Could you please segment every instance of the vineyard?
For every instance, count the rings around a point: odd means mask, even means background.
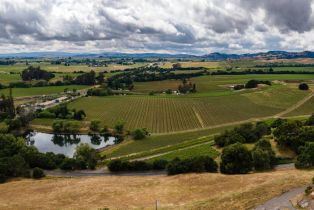
[[[83,107],[87,115],[87,120],[93,120],[97,119],[103,121],[108,125],[111,126],[116,122],[120,120],[126,122],[126,129],[142,128],[146,128],[153,133],[163,133],[203,128],[228,123],[259,117],[271,116],[282,111],[303,98],[307,94],[285,86],[279,86],[256,92],[217,97],[195,97],[179,96],[175,97],[149,96],[128,96],[94,97],[82,98],[70,104],[69,107],[78,109]]]

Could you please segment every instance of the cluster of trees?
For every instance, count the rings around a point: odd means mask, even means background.
[[[132,90],[133,86],[133,82],[139,82],[158,81],[174,79],[176,80],[181,79],[179,80],[187,79],[192,77],[196,77],[204,75],[205,71],[186,74],[176,74],[170,71],[173,69],[164,69],[157,66],[151,66],[149,67],[143,67],[126,71],[120,74],[115,75],[109,78],[108,81],[108,87],[109,87],[116,90],[119,89],[127,89]]]
[[[48,81],[56,76],[53,73],[43,70],[39,67],[37,67],[29,66],[28,68],[23,70],[21,74],[22,79],[23,81],[38,80],[44,80]]]
[[[186,81],[188,80],[184,78],[182,81],[182,83],[183,84],[179,85],[178,90],[179,92],[184,94],[189,93],[195,93],[196,91],[196,85],[195,83],[191,84],[193,83]]]
[[[166,160],[159,159],[152,162],[138,161],[124,161],[119,159],[110,161],[108,165],[109,170],[113,172],[141,171],[154,170],[167,170],[168,175],[171,175],[194,172],[196,173],[207,172],[217,172],[218,165],[211,157],[207,156],[200,156],[184,159],[176,158],[169,162]]]
[[[63,104],[49,108],[45,110],[40,111],[37,115],[38,118],[51,118],[66,119],[83,120],[86,116],[86,112],[85,114],[84,110],[69,109],[66,104]]]
[[[250,123],[246,123],[239,126],[231,130],[227,130],[221,134],[214,137],[214,140],[216,144],[220,147],[224,147],[235,143],[252,143],[256,142],[260,139],[265,135],[269,135],[271,132],[271,127],[267,124],[264,122],[257,122],[256,124]]]
[[[74,133],[78,133],[80,129],[81,126],[79,122],[75,121],[61,120],[54,120],[52,124],[52,128],[55,133],[67,133],[71,134]]]
[[[17,62],[15,60],[0,60],[0,65],[13,65]]]
[[[279,120],[275,123],[273,134],[279,146],[293,150],[298,156],[297,158],[296,167],[301,168],[308,168],[314,166],[314,149],[313,151],[314,145],[314,114],[305,122],[297,121]]]
[[[253,170],[259,171],[272,169],[276,161],[275,154],[272,149],[269,141],[264,139],[260,139],[255,145],[251,152],[247,147],[240,143],[236,143],[225,147],[222,152],[221,158],[220,169],[221,172],[227,174],[244,174],[249,172]]]
[[[196,172],[194,173],[209,172],[217,172],[218,166],[218,165],[211,157],[207,156],[197,156],[199,157],[195,157],[184,159],[175,158],[174,160],[170,161],[166,168],[167,170],[168,175],[173,175],[178,174]]]
[[[99,72],[98,76],[93,70],[89,72],[84,72],[76,77],[75,78],[68,75],[64,76],[63,78],[63,82],[67,84],[87,85],[94,85],[98,84],[101,85],[105,82],[104,73],[105,72]]]
[[[47,153],[41,153],[33,146],[27,146],[24,139],[20,138],[17,138],[12,135],[6,134],[0,134],[0,181],[3,182],[12,177],[30,177],[39,178],[44,175],[41,169],[54,169],[58,168],[70,170],[71,169],[78,169],[95,168],[97,162],[99,158],[96,151],[88,146],[89,145],[82,144],[78,146],[75,153],[74,158],[68,158],[61,154]],[[34,169],[32,174],[32,169]]]

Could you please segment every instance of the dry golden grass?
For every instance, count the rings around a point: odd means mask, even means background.
[[[281,63],[279,62],[286,63],[292,63],[292,62],[304,64],[312,64],[314,63],[314,59],[310,58],[300,58],[296,59],[281,59],[265,60],[259,60],[260,62],[269,63]]]
[[[248,209],[260,204],[277,195],[296,187],[303,186],[309,183],[314,174],[314,171],[300,171],[292,169],[285,169],[272,172],[261,173],[245,175],[233,175],[228,176],[220,174],[192,174],[175,176],[133,177],[101,177],[67,178],[56,178],[41,180],[24,180],[8,182],[0,185],[0,209],[42,209],[100,209],[106,207],[113,209],[154,209],[154,203],[157,198],[160,203],[160,209]]]

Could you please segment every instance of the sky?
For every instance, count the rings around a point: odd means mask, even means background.
[[[295,51],[314,50],[314,0],[88,0],[0,0],[0,53],[36,52],[45,51],[80,52],[110,52],[143,53],[147,52],[160,53],[172,53],[205,54],[214,52],[231,53],[249,53],[273,50]]]

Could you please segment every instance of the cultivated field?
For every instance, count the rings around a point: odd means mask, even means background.
[[[72,178],[53,178],[41,180],[25,180],[9,182],[0,185],[0,209],[6,210],[25,209],[100,209],[104,208],[117,209],[155,209],[155,203],[158,199],[159,209],[215,209],[219,210],[238,209],[250,209],[266,201],[291,189],[309,184],[314,174],[314,171],[304,171],[292,169],[287,169],[276,171],[244,175],[200,174],[192,174],[172,176],[133,176],[129,177],[123,176],[94,177]]]
[[[303,98],[308,93],[283,85],[275,85],[272,87],[253,92],[246,92],[225,96],[214,97],[164,96],[132,96],[94,97],[82,98],[70,104],[69,107],[78,109],[83,107],[87,115],[87,120],[94,120],[96,119],[104,121],[107,125],[111,126],[116,122],[121,120],[126,122],[126,128],[131,129],[144,127],[153,133],[164,133],[184,130],[199,129],[217,125],[255,118],[270,116],[283,111],[287,108]]]

